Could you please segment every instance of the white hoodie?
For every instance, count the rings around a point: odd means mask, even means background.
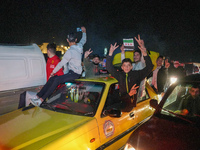
[[[83,46],[86,42],[86,33],[82,33],[82,38],[79,43],[78,43],[75,45],[73,45],[67,50],[62,59],[57,65],[54,69],[53,72],[54,74],[59,70],[63,67],[61,66],[63,66],[67,64],[68,68],[68,70],[71,70],[78,74],[81,74],[82,72],[82,68],[81,63],[83,51]]]

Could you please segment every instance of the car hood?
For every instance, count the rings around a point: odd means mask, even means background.
[[[23,148],[34,143],[36,143],[43,140],[44,145],[48,143],[49,143],[57,138],[67,134],[84,124],[85,124],[90,121],[94,121],[95,123],[94,124],[96,124],[96,119],[93,117],[80,116],[68,114],[61,113],[48,110],[38,107],[36,107],[25,111],[19,110],[0,116],[0,150],[3,147],[19,149]],[[82,132],[86,132],[88,131],[84,130],[80,132],[76,132],[73,137],[74,138],[84,133],[80,133]],[[73,140],[69,138],[68,138],[67,140]],[[92,130],[91,128],[87,130]],[[95,125],[93,126],[95,129]]]
[[[200,147],[200,137],[199,139],[200,132],[200,128],[193,125],[192,124],[180,121],[177,122],[159,118],[155,116],[152,117],[152,118],[137,129],[130,137],[128,142],[136,149],[145,150],[145,149],[152,150],[158,149],[167,150],[188,149],[196,149]]]

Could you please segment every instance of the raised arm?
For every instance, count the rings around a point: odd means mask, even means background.
[[[118,43],[113,44],[115,45],[110,44],[110,47],[109,54],[107,55],[112,56],[114,51],[120,46],[116,44]]]
[[[125,60],[125,53],[124,44],[122,44],[121,48],[120,46],[121,54],[121,63],[124,58]]]
[[[144,60],[146,66],[141,70],[139,70],[141,80],[148,76],[151,72],[153,68],[153,65],[151,59],[147,53],[146,46],[145,48],[144,42],[140,37],[140,35],[138,35],[138,39],[136,36],[135,39],[137,42],[139,46],[137,47],[141,50]]]
[[[92,52],[91,47],[89,50],[85,52],[84,57],[85,58],[87,58],[93,51]]]
[[[134,37],[137,42],[139,46],[138,47],[141,51],[143,55],[143,56],[147,56],[147,53],[146,48],[144,44],[144,41],[141,39],[139,34],[138,33],[138,38],[136,37]]]
[[[85,67],[87,68],[91,66],[92,64],[92,62],[91,64],[88,58],[88,57],[93,51],[92,52],[91,47],[89,50],[85,52],[83,62]]]
[[[85,27],[81,27],[82,33],[82,37],[78,44],[79,44],[83,46],[86,42],[86,28]]]
[[[111,43],[110,47],[109,54],[106,59],[106,67],[108,71],[111,75],[117,79],[117,73],[118,75],[117,71],[118,72],[114,67],[112,63],[112,57],[114,50],[118,48],[119,46],[119,44],[118,46],[116,42],[113,46]]]

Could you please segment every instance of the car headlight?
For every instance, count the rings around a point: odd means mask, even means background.
[[[172,84],[176,82],[177,81],[177,77],[171,77],[170,80],[170,84]]]
[[[137,150],[129,144],[127,143],[125,146],[124,150]]]

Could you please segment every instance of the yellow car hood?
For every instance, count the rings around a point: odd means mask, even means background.
[[[75,115],[61,113],[48,110],[40,108],[41,107],[36,107],[25,111],[19,110],[0,116],[0,149],[3,149],[3,147],[18,149],[22,149],[31,145],[33,145],[38,142],[41,147],[52,141],[53,141],[65,135],[65,136],[88,122],[92,121],[95,128],[96,120],[94,117],[79,116]],[[77,137],[86,132],[88,131],[84,130],[81,131],[73,133],[73,138]],[[72,140],[74,139],[70,139],[71,135],[67,140]],[[92,130],[91,127],[87,130]]]

